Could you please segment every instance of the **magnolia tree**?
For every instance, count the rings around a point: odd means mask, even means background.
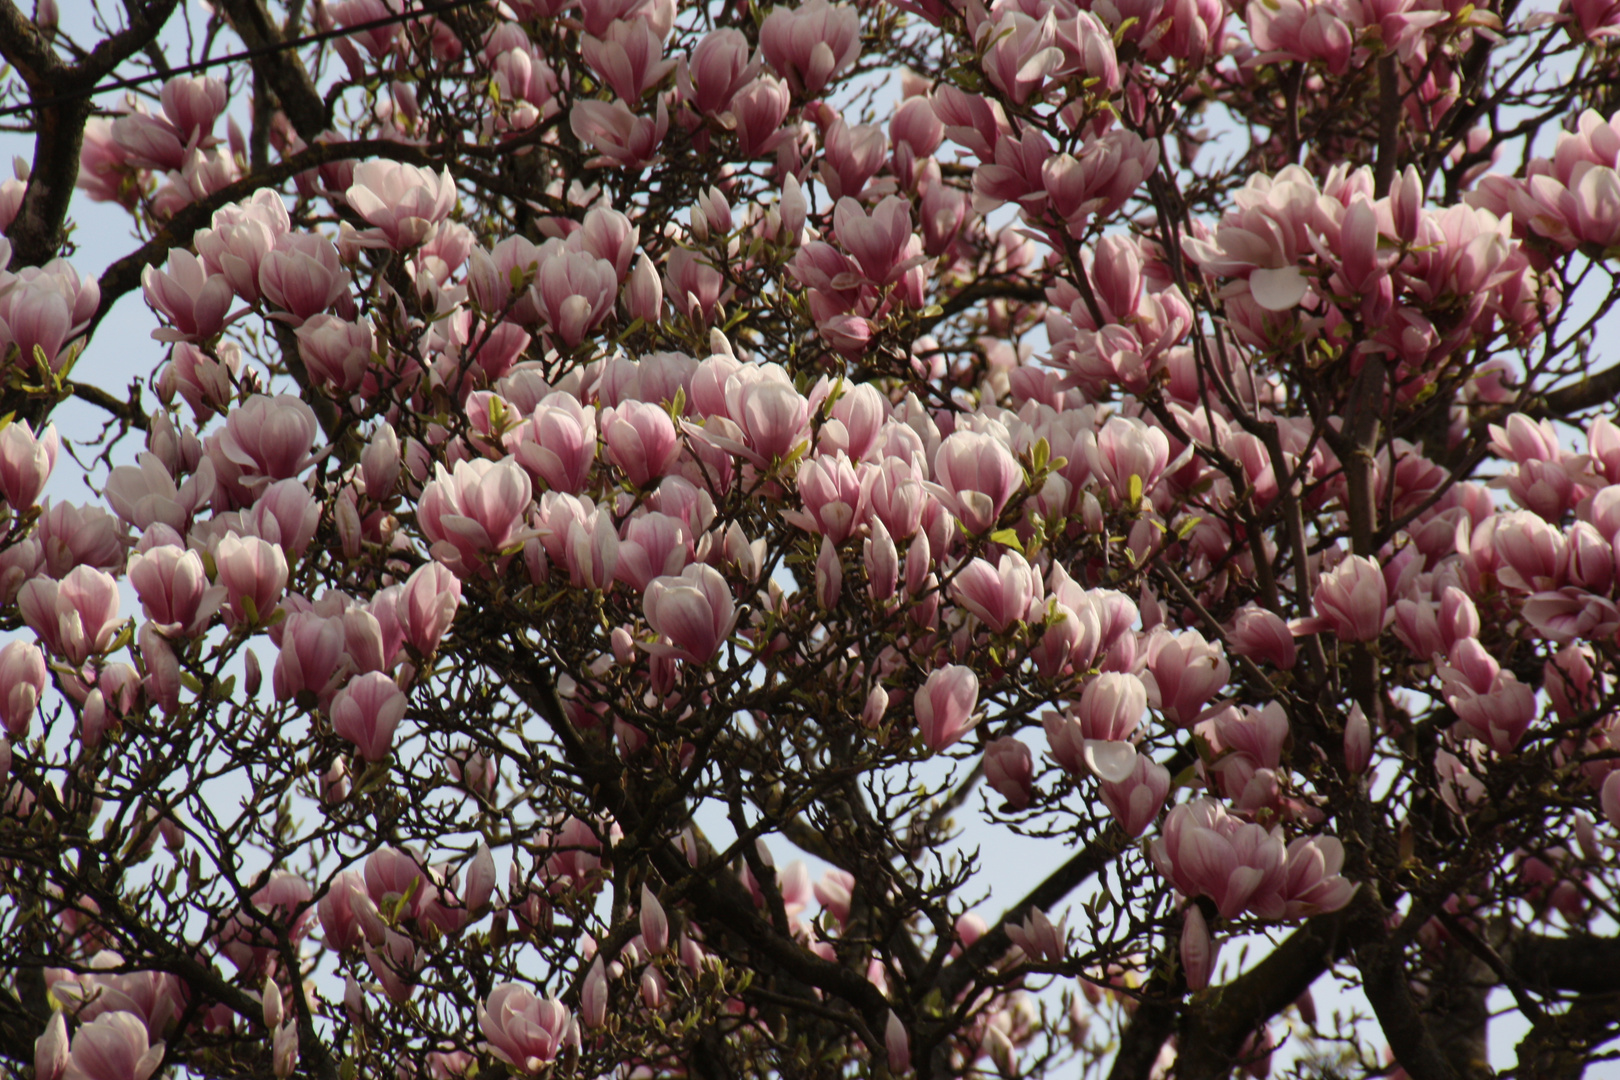
[[[899,0],[761,8],[728,0],[130,1],[70,25],[0,0],[0,48],[31,159],[1,190],[0,621],[0,1075],[44,1079],[650,1077],[1264,1076],[1278,1047],[1305,1076],[1486,1077],[1488,1025],[1502,1025],[1516,1078],[1600,1075],[1620,1029],[1620,427],[1601,415],[1620,391],[1610,309],[1620,295],[1620,4],[1572,0],[1558,11],[1434,0]],[[127,210],[133,250],[104,269],[76,263],[72,213],[94,200]],[[1024,886],[991,879],[977,853],[1013,837],[1042,858]],[[129,293],[157,315],[150,343],[96,332]],[[52,412],[71,397],[102,415],[80,432]],[[1311,996],[1334,984],[1351,1004],[1331,1017]]]

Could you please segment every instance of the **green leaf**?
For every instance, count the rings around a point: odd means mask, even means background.
[[[1023,555],[1024,551],[1022,543],[1016,531],[1010,527],[993,532],[989,538],[990,542],[1009,547]]]

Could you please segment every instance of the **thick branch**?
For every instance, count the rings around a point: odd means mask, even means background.
[[[330,126],[322,97],[298,55],[293,50],[273,48],[283,42],[283,35],[271,17],[263,0],[224,0],[218,6],[247,48],[270,50],[252,61],[254,70],[274,92],[284,112],[301,138],[310,143]]]
[[[86,96],[39,107],[33,126],[35,143],[28,184],[18,214],[6,233],[12,245],[11,268],[37,266],[55,257],[63,246],[65,221],[76,183],[84,128],[94,106],[92,100]],[[156,0],[148,13],[132,7],[130,26],[102,41],[81,65],[64,66],[29,19],[24,18],[11,0],[0,2],[0,53],[18,70],[32,97],[88,88],[103,74],[151,42],[176,8],[178,0]]]

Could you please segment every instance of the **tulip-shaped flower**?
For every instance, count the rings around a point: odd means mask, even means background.
[[[439,223],[447,218],[456,202],[456,189],[447,169],[436,175],[431,169],[389,161],[371,160],[354,165],[352,184],[344,195],[351,208],[375,228],[363,236],[397,251],[415,247],[428,238]]]
[[[640,401],[630,401],[603,412],[601,418],[602,433],[609,459],[623,471],[633,486],[640,488],[668,474],[680,457],[681,445],[669,414],[658,405]]]
[[[68,1064],[70,1055],[70,1045],[64,1013],[57,1008],[46,1026],[45,1033],[35,1040],[35,1080],[60,1080]],[[0,769],[0,780],[6,776],[4,769]]]
[[[970,431],[958,431],[940,443],[934,459],[936,492],[972,535],[980,535],[990,530],[1013,495],[1024,483],[1023,471],[1007,447],[991,435]]]
[[[142,284],[147,303],[167,319],[171,327],[153,331],[152,336],[158,340],[170,342],[190,342],[205,341],[223,331],[233,294],[230,284],[223,276],[209,274],[202,262],[188,251],[177,249],[170,254],[166,271],[149,265],[142,273]]]
[[[14,511],[25,511],[36,504],[54,467],[60,443],[54,424],[47,426],[38,438],[27,423],[15,420],[0,431],[0,492]]]
[[[860,53],[860,21],[856,7],[849,5],[831,5],[825,0],[811,0],[795,8],[774,7],[760,28],[760,46],[766,60],[790,85],[795,92],[809,98],[817,97],[836,76],[852,66]]]
[[[427,537],[433,542],[433,555],[459,574],[491,558],[519,541],[524,516],[531,503],[532,486],[528,476],[512,457],[496,462],[481,459],[456,463],[453,473],[446,473],[442,465],[436,466],[436,479],[426,486],[419,504],[418,519]]]
[[[960,605],[973,613],[994,633],[1000,634],[1024,620],[1041,601],[1041,580],[1021,554],[1006,551],[1001,557],[997,568],[982,559],[975,559],[959,572],[952,584],[952,598]]]
[[[1125,834],[1132,837],[1140,836],[1156,818],[1166,799],[1172,779],[1168,769],[1152,760],[1144,754],[1137,754],[1133,772],[1122,781],[1102,780],[1099,786],[1100,797]]]
[[[1330,630],[1345,642],[1364,642],[1376,640],[1393,616],[1388,603],[1388,588],[1378,563],[1369,557],[1351,555],[1322,577],[1313,596],[1321,628]]]
[[[912,237],[909,203],[895,196],[888,196],[883,199],[869,216],[853,198],[839,199],[834,212],[835,233],[840,243],[856,261],[867,281],[878,287],[894,283],[909,268],[908,247]]]
[[[72,1038],[70,1056],[61,1080],[148,1080],[162,1062],[166,1050],[164,1042],[150,1043],[146,1024],[133,1011],[106,1012],[80,1028]]]
[[[819,533],[837,544],[843,543],[866,519],[869,489],[875,474],[858,472],[845,454],[839,452],[831,455],[821,454],[807,461],[798,471],[795,482],[803,504],[803,511],[787,511],[784,515],[790,522],[812,533]]]
[[[662,95],[658,97],[653,118],[639,116],[622,101],[605,102],[592,100],[577,100],[570,115],[570,128],[579,140],[591,146],[598,154],[586,164],[594,167],[609,165],[623,169],[641,170],[657,161],[657,150],[669,130],[668,108]]]
[[[1213,940],[1202,912],[1196,903],[1189,903],[1186,908],[1179,948],[1181,961],[1188,989],[1195,992],[1207,987],[1220,947]]]
[[[234,533],[229,533],[216,543],[213,554],[217,572],[217,584],[225,588],[225,603],[237,623],[261,624],[270,617],[288,580],[289,568],[281,548],[258,537],[243,538]]]
[[[334,698],[331,708],[333,730],[341,737],[355,744],[363,758],[369,762],[383,761],[390,752],[395,729],[405,714],[408,702],[406,696],[387,674],[375,671],[357,677]]]
[[[1075,711],[1082,740],[1080,754],[1090,772],[1107,782],[1124,782],[1136,772],[1136,751],[1128,739],[1139,723],[1147,704],[1147,690],[1141,679],[1130,673],[1106,672],[1089,681]]]
[[[942,751],[967,734],[979,721],[974,715],[977,704],[979,688],[977,675],[969,668],[958,664],[935,669],[917,692],[913,704],[916,720],[925,745],[933,754]]]
[[[293,478],[314,461],[312,450],[320,431],[319,423],[312,409],[295,395],[285,394],[277,396],[254,395],[229,414],[224,430],[217,436],[219,453],[242,472],[240,482],[246,487],[256,489],[269,481]]]
[[[394,610],[404,641],[408,643],[423,657],[431,656],[453,621],[462,599],[461,582],[449,568],[435,562],[418,568],[407,580]]]
[[[1028,745],[1011,736],[1005,736],[992,741],[985,750],[983,765],[986,782],[1015,809],[1027,809],[1032,797],[1033,757]]]
[[[89,566],[81,565],[70,571],[60,582],[40,576],[24,584],[18,594],[17,603],[24,620],[39,636],[48,651],[76,667],[108,648],[118,627],[119,592],[117,582],[108,574]]]
[[[685,567],[680,577],[668,576],[657,577],[648,586],[642,603],[648,624],[660,639],[647,647],[654,656],[677,657],[698,664],[706,664],[714,658],[729,635],[736,620],[734,599],[724,577],[714,568],[703,563]]]
[[[25,736],[47,686],[48,672],[45,659],[39,648],[31,642],[14,640],[0,650],[0,724],[10,738],[20,740]]]
[[[1187,630],[1175,635],[1167,635],[1150,647],[1149,670],[1144,677],[1151,701],[1171,722],[1183,727],[1192,726],[1207,703],[1230,678],[1230,666],[1219,643],[1208,643],[1197,630]]]
[[[491,1054],[520,1072],[533,1075],[544,1072],[568,1045],[578,1045],[579,1035],[574,1018],[560,1002],[549,999],[541,1000],[525,987],[506,982],[492,990],[486,1002],[479,1004],[477,1011],[479,1026]]]
[[[205,629],[226,598],[226,588],[219,586],[210,586],[201,556],[195,551],[185,550],[176,545],[159,545],[132,556],[128,565],[128,577],[142,603],[145,614],[161,632],[170,637],[194,637]]]
[[[1168,465],[1169,441],[1164,432],[1134,417],[1114,416],[1098,432],[1095,442],[1087,444],[1086,449],[1092,472],[1106,484],[1116,503],[1127,505],[1152,493]]]
[[[1210,896],[1223,918],[1233,918],[1250,907],[1261,917],[1282,918],[1280,891],[1285,880],[1287,850],[1281,838],[1260,825],[1233,819],[1217,801],[1206,797],[1175,807],[1166,818],[1161,837],[1152,842],[1150,852],[1158,871],[1187,896]],[[1275,915],[1262,913],[1275,909]]]
[[[519,441],[512,449],[517,460],[549,490],[578,494],[585,488],[591,468],[596,459],[598,418],[596,410],[582,405],[573,395],[559,392],[547,395],[536,407],[529,423],[522,428]]]
[[[579,345],[591,331],[612,312],[618,291],[618,278],[612,263],[587,252],[578,252],[556,247],[551,242],[543,247],[534,284],[528,294],[541,318],[562,347],[571,349]]]
[[[1282,670],[1291,669],[1296,661],[1297,653],[1294,637],[1285,621],[1275,613],[1250,604],[1239,610],[1227,635],[1235,654],[1270,663]]]

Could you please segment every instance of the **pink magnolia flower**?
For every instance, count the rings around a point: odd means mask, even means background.
[[[371,368],[376,345],[374,334],[370,322],[351,322],[332,315],[318,314],[307,320],[296,331],[299,354],[313,379],[335,391],[349,393],[360,389],[365,376]]]
[[[726,110],[734,95],[751,81],[759,72],[759,61],[751,61],[748,41],[741,31],[733,28],[721,28],[709,32],[692,51],[690,58],[678,61],[676,83],[683,99],[702,117],[717,118]]]
[[[937,753],[952,745],[975,727],[979,719],[973,715],[977,705],[979,686],[977,675],[970,668],[959,665],[950,665],[933,671],[917,691],[913,704],[916,720],[925,745],[931,753]]]
[[[896,1013],[891,1009],[888,1014],[885,1030],[885,1051],[889,1071],[896,1076],[903,1075],[911,1069],[911,1055],[908,1031]]]
[[[28,423],[15,420],[0,431],[0,492],[14,511],[26,511],[36,504],[55,465],[60,442],[54,425],[47,425],[42,435],[37,437]]]
[[[791,106],[791,92],[786,82],[766,74],[762,74],[747,83],[732,95],[727,111],[721,115],[721,123],[734,133],[737,142],[736,153],[743,160],[763,157],[774,152],[787,136],[782,126]]]
[[[226,589],[221,586],[210,586],[201,557],[196,551],[185,550],[175,545],[159,545],[133,555],[128,564],[128,577],[142,603],[146,615],[165,636],[187,638],[196,636],[206,628],[226,598]]]
[[[288,580],[289,568],[281,548],[258,537],[244,538],[231,531],[218,540],[213,549],[217,583],[225,589],[225,602],[236,622],[259,625],[271,616]]]
[[[59,581],[38,576],[24,584],[17,596],[18,608],[28,626],[36,632],[49,652],[75,666],[81,665],[92,656],[107,651],[118,628],[119,595],[117,582],[107,573],[82,564],[69,572]]]
[[[1011,943],[1030,959],[1060,962],[1067,952],[1068,936],[1066,925],[1066,915],[1054,925],[1044,911],[1034,907],[1020,923],[1005,923],[1004,928]]]
[[[656,657],[676,657],[701,665],[711,662],[729,636],[736,619],[734,599],[724,577],[714,568],[704,564],[686,566],[679,576],[660,576],[649,583],[643,598],[643,609],[648,623],[660,640],[646,647]]]
[[[1343,844],[1333,836],[1298,837],[1288,845],[1286,875],[1281,892],[1284,903],[1283,919],[1295,920],[1340,909],[1349,902],[1358,886],[1340,876],[1344,858]]]
[[[210,443],[229,464],[234,465],[240,474],[239,483],[251,490],[266,485],[271,481],[295,477],[314,461],[312,449],[320,432],[319,423],[312,409],[295,395],[283,394],[273,398],[263,395],[253,395],[230,413],[224,428]]]
[[[642,253],[623,288],[621,295],[627,313],[632,320],[638,319],[649,325],[657,325],[663,318],[663,284],[650,257]]]
[[[1230,666],[1219,643],[1209,643],[1197,630],[1186,630],[1176,634],[1164,634],[1149,646],[1148,671],[1144,677],[1150,701],[1173,723],[1185,728],[1196,722],[1204,707],[1230,678]]]
[[[375,228],[361,235],[398,251],[415,247],[424,242],[449,215],[456,202],[456,187],[446,168],[437,175],[430,169],[386,160],[367,160],[354,165],[352,185],[345,191],[345,198],[352,209]]]
[[[676,248],[669,253],[665,263],[664,290],[675,310],[693,322],[706,325],[714,320],[719,305],[730,292],[720,271],[707,259],[698,253],[684,248]]]
[[[283,548],[294,557],[303,556],[315,536],[322,507],[301,480],[287,479],[270,484],[243,517],[244,529]]]
[[[580,44],[582,58],[617,98],[631,105],[637,104],[646,92],[657,85],[675,66],[675,61],[663,59],[663,40],[644,19],[611,21],[600,36],[586,34]]]
[[[1370,724],[1360,705],[1356,703],[1345,721],[1343,739],[1343,751],[1346,770],[1353,775],[1361,775],[1369,768],[1372,758],[1372,732]]]
[[[532,490],[528,476],[512,457],[496,462],[481,459],[456,463],[453,473],[446,473],[442,465],[436,465],[436,479],[425,486],[418,508],[418,520],[433,545],[434,556],[460,575],[465,571],[495,557],[519,541],[524,517],[530,506]]]
[[[233,294],[229,281],[221,275],[212,275],[195,255],[182,249],[176,249],[170,253],[166,271],[149,265],[142,272],[143,291],[148,304],[167,319],[172,328],[154,330],[151,335],[159,341],[188,342],[204,341],[217,335],[224,329]]]
[[[783,460],[805,443],[809,433],[810,403],[794,387],[782,369],[772,365],[765,368],[743,368],[726,383],[726,399],[729,416],[742,430],[756,464],[765,466],[774,460]]]
[[[1388,589],[1383,573],[1375,559],[1353,555],[1347,557],[1331,571],[1323,575],[1313,596],[1320,626],[1347,642],[1375,641],[1394,617],[1388,603]]]
[[[592,100],[577,100],[570,115],[570,127],[576,137],[597,151],[597,156],[587,163],[594,167],[609,166],[640,171],[657,161],[657,150],[668,131],[669,119],[664,97],[660,95],[657,101],[655,116],[650,119],[636,114],[622,101],[605,102]]]
[[[1270,832],[1260,825],[1232,818],[1216,800],[1204,797],[1171,809],[1159,838],[1153,841],[1149,851],[1158,871],[1186,896],[1207,896],[1214,900],[1222,918],[1234,918],[1246,909],[1263,918],[1281,918],[1283,913],[1282,888],[1286,879],[1286,848],[1279,834]]]
[[[995,172],[982,167],[975,178],[975,193],[1007,201],[1012,197],[1038,209],[1039,203],[1050,197],[1051,210],[1072,236],[1083,237],[1094,220],[1101,220],[1121,208],[1159,164],[1158,144],[1123,129],[1116,129],[1084,143],[1077,155],[1039,153],[1040,147],[1031,147],[1027,136],[1022,157],[1015,158],[997,145]],[[1028,196],[1017,195],[1015,185],[1026,188]],[[1022,176],[1015,182],[1014,170]]]
[[[555,392],[546,396],[536,407],[529,423],[522,427],[515,442],[509,438],[508,445],[518,462],[550,490],[578,494],[583,490],[596,457],[598,422],[597,411],[581,405],[577,398],[563,392]]]
[[[766,60],[790,85],[796,94],[806,98],[818,97],[835,78],[853,65],[860,54],[860,23],[857,9],[849,5],[831,5],[825,0],[809,0],[796,8],[774,7],[760,28],[760,46]]]
[[[1600,804],[1604,814],[1613,828],[1620,831],[1620,770],[1615,770],[1610,772],[1603,782],[1600,794]]]
[[[832,455],[819,455],[808,460],[800,468],[794,480],[803,504],[803,511],[787,511],[784,515],[790,522],[810,532],[822,534],[836,544],[842,544],[865,522],[868,512],[868,496],[873,477],[872,473],[859,473],[843,453],[839,452]]]
[[[569,250],[552,242],[542,247],[535,280],[527,295],[540,319],[564,348],[576,348],[613,310],[618,291],[618,278],[613,264],[588,252]]]
[[[1020,553],[1008,551],[1001,556],[998,566],[993,567],[984,559],[975,559],[959,571],[951,586],[952,599],[977,616],[992,632],[1000,634],[1029,617],[1033,608],[1036,612],[1042,599],[1042,584],[1040,578]]]
[[[59,579],[76,566],[87,566],[114,572],[123,565],[129,537],[119,521],[99,506],[47,501],[36,523],[34,538],[38,545],[45,572]]]
[[[164,115],[177,133],[183,144],[194,146],[203,142],[212,132],[216,120],[224,113],[228,100],[228,89],[224,82],[212,76],[198,75],[194,76],[177,76],[168,80],[160,92],[160,101]]]
[[[1033,757],[1028,745],[1011,736],[1005,736],[992,741],[986,748],[983,759],[983,765],[986,782],[1015,809],[1023,810],[1029,806],[1033,792]]]
[[[313,316],[329,309],[347,294],[351,276],[342,266],[337,250],[329,240],[315,233],[289,233],[277,239],[276,248],[264,257],[259,268],[259,286],[264,299],[282,311],[276,316],[296,327]]]
[[[681,518],[654,512],[635,516],[625,523],[616,572],[618,578],[638,591],[644,591],[655,578],[679,576],[694,556],[694,546],[689,528]]]
[[[370,763],[385,760],[391,750],[393,735],[408,706],[408,699],[389,676],[378,670],[354,678],[333,700],[330,711],[333,729],[339,736],[355,744],[361,756]]]
[[[1560,8],[1560,14],[1571,22],[1569,32],[1572,39],[1598,42],[1620,35],[1620,0],[1564,0]]]
[[[159,523],[180,532],[188,529],[193,513],[214,494],[214,470],[211,462],[205,459],[200,463],[197,472],[178,488],[169,471],[155,453],[146,452],[139,455],[138,466],[118,466],[111,471],[103,494],[121,520],[143,531]]]
[[[1330,73],[1341,76],[1349,69],[1355,38],[1351,28],[1341,17],[1337,5],[1319,0],[1280,0],[1272,5],[1261,4],[1249,9],[1247,17],[1255,46],[1262,51],[1253,61],[1258,63],[1289,59],[1305,62],[1320,61],[1325,63]]]
[[[1522,740],[1537,715],[1537,707],[1534,691],[1523,683],[1510,671],[1497,671],[1483,689],[1455,668],[1447,666],[1440,669],[1446,699],[1467,730],[1487,746],[1501,754],[1511,753]]]
[[[818,173],[833,199],[858,198],[864,194],[868,183],[881,169],[888,154],[888,141],[881,127],[875,124],[850,126],[840,117],[827,126],[824,138],[823,158]]]
[[[643,944],[651,954],[656,955],[665,951],[669,944],[669,923],[664,908],[644,880],[642,888],[639,915],[639,922]]]
[[[0,650],[0,722],[9,738],[20,740],[25,736],[47,686],[48,672],[45,659],[39,648],[31,642],[14,640]]]
[[[62,1080],[149,1080],[162,1062],[167,1048],[163,1042],[151,1043],[145,1023],[134,1012],[106,1012],[78,1029],[72,1040],[70,1056],[62,1075]]]
[[[982,535],[994,526],[1011,498],[1023,484],[1024,472],[1007,447],[992,435],[969,431],[958,431],[942,441],[934,456],[934,470],[938,495],[959,518],[970,534]]]
[[[1155,762],[1145,754],[1136,754],[1132,773],[1118,782],[1102,778],[1099,787],[1100,797],[1124,833],[1132,837],[1140,836],[1157,817],[1169,792],[1171,777],[1167,768]]]
[[[406,581],[394,604],[393,617],[397,620],[403,640],[424,657],[432,656],[445,633],[451,626],[462,599],[461,582],[449,568],[437,563],[427,563],[415,570]]]
[[[46,1026],[45,1032],[35,1040],[35,1080],[60,1080],[69,1062],[70,1046],[64,1013],[57,1008]],[[6,771],[0,768],[0,778],[4,778]]]
[[[198,231],[194,237],[194,244],[206,270],[211,274],[224,277],[237,297],[251,304],[260,300],[259,272],[264,259],[291,230],[290,219],[281,196],[272,189],[262,189],[241,203],[229,204],[214,213],[210,228]]]
[[[854,258],[868,282],[879,287],[896,282],[914,261],[909,257],[912,234],[909,202],[889,195],[882,200],[869,216],[855,200],[847,197],[838,200],[834,213],[834,232],[839,242]]]
[[[1116,503],[1128,506],[1139,491],[1144,498],[1151,495],[1169,464],[1169,440],[1163,431],[1133,417],[1115,416],[1110,418],[1098,433],[1095,442],[1087,442],[1086,450],[1091,470],[1108,488]]]
[[[609,459],[621,469],[634,487],[642,488],[668,474],[679,459],[682,447],[669,413],[658,405],[640,401],[629,401],[616,407],[604,410],[601,415],[602,433]]]
[[[578,1044],[579,1034],[575,1019],[560,1002],[550,999],[540,1000],[528,989],[512,983],[505,983],[492,990],[486,1002],[479,1004],[477,1011],[480,1030],[487,1041],[486,1046],[493,1055],[522,1073],[535,1074],[544,1072],[566,1047]]]
[[[1296,661],[1297,655],[1294,637],[1285,621],[1274,613],[1250,604],[1239,610],[1227,637],[1235,654],[1257,660],[1264,660],[1283,670],[1291,669]]]
[[[127,967],[124,957],[109,950],[95,954],[90,963],[92,969],[71,980],[65,978],[51,985],[51,993],[65,1003],[81,1025],[109,1013],[122,1012],[132,1014],[143,1022],[151,1039],[160,1036],[183,1009],[184,993],[176,977],[161,972],[128,970],[115,973],[114,969]],[[165,821],[158,829],[168,838],[173,835],[165,830]]]

